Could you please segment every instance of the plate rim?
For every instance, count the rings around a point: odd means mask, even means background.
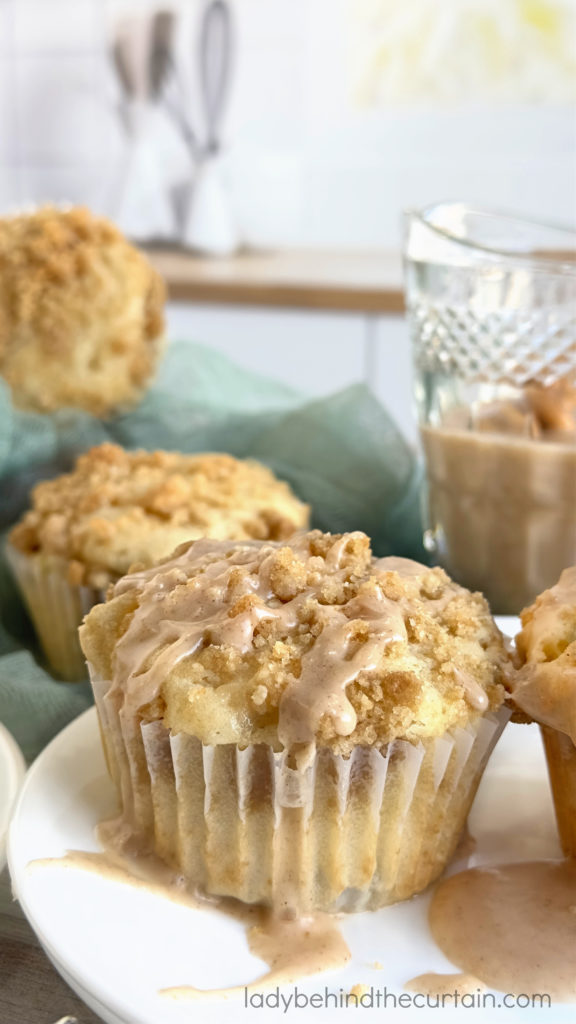
[[[10,828],[13,815],[18,803],[27,772],[25,759],[21,749],[13,735],[4,724],[0,721],[0,747],[6,755],[5,762],[8,774],[8,781],[7,785],[8,795],[7,803],[3,812],[0,808],[0,872],[7,864],[7,851]]]
[[[77,716],[62,729],[46,746],[35,759],[27,772],[12,810],[6,845],[7,862],[14,893],[26,918],[46,955],[58,973],[63,979],[88,1006],[87,996],[98,1005],[104,1005],[107,1011],[113,1013],[122,1024],[130,1024],[134,1018],[125,1016],[128,1009],[110,1001],[103,1004],[99,994],[80,970],[73,972],[61,965],[60,957],[33,914],[26,899],[23,895],[19,884],[21,873],[26,869],[16,856],[15,849],[18,820],[28,791],[33,785],[37,775],[41,773],[45,761],[49,759],[53,748],[65,741],[68,734],[90,719],[97,718],[96,706],[91,706]]]

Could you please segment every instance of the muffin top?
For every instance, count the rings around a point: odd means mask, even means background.
[[[79,456],[73,472],[38,484],[32,491],[32,507],[12,530],[9,539],[16,548],[27,554],[39,553],[66,560],[69,582],[102,588],[126,573],[135,562],[145,567],[170,554],[178,544],[199,537],[281,539],[308,525],[309,508],[294,495],[287,483],[278,480],[268,468],[254,461],[243,461],[226,454],[185,455],[173,452],[128,451],[107,442]]]
[[[565,570],[556,585],[539,596],[532,606],[522,612],[522,629],[516,638],[516,646],[523,664],[518,674],[513,690],[513,699],[522,711],[538,722],[566,733],[576,744],[576,566]]]
[[[163,314],[164,284],[141,252],[132,246],[111,223],[81,208],[63,209],[46,207],[32,213],[0,218],[0,373],[10,385],[15,404],[32,411],[48,412],[66,406],[80,408],[102,417],[135,403],[152,373],[159,355],[164,327]]]
[[[316,531],[296,535],[288,544],[202,540],[182,546],[173,557],[154,569],[129,575],[117,583],[109,600],[90,611],[81,630],[81,644],[95,676],[110,680],[128,715],[162,720],[169,729],[194,735],[207,744],[265,742],[278,749],[302,750],[318,745],[346,755],[356,745],[379,746],[399,737],[414,741],[462,725],[502,703],[510,658],[484,598],[453,583],[441,569],[431,569],[403,558],[374,559],[367,535],[357,532],[337,536]]]

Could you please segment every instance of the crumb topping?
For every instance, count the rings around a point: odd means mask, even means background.
[[[360,532],[334,536],[316,531],[294,537],[288,544],[199,541],[185,546],[161,566],[126,577],[115,586],[111,600],[91,611],[80,633],[85,654],[99,675],[110,679],[129,716],[160,717],[171,731],[192,733],[206,743],[269,743],[277,749],[323,746],[345,755],[358,745],[379,747],[400,736],[414,742],[466,723],[502,703],[511,660],[484,598],[453,583],[441,569],[431,569],[405,559],[373,559],[368,538]]]
[[[155,368],[164,329],[164,285],[143,254],[128,242],[112,224],[82,208],[60,209],[48,206],[29,214],[0,218],[0,372],[12,389],[14,401],[23,408],[44,412],[65,406],[78,407],[100,416],[135,403]]]
[[[40,554],[66,560],[70,583],[103,588],[127,572],[135,562],[147,567],[170,554],[179,544],[200,537],[281,540],[308,525],[309,507],[298,500],[286,483],[277,479],[269,469],[254,461],[240,460],[226,454],[185,455],[166,451],[129,451],[109,443],[95,447],[79,457],[73,472],[39,483],[32,492],[32,507],[10,533],[10,543],[26,554]]]

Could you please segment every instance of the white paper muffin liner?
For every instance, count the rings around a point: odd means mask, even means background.
[[[212,895],[234,897],[244,902],[307,910],[356,911],[374,908],[406,898],[423,889],[441,873],[456,847],[486,762],[511,713],[505,708],[484,715],[468,726],[414,745],[399,739],[380,750],[358,747],[348,759],[321,748],[309,769],[300,773],[289,766],[287,756],[263,744],[240,748],[234,745],[206,746],[193,736],[170,733],[159,720],[132,727],[119,709],[119,700],[107,681],[92,679],[108,766],[120,798],[123,819],[129,829],[183,877],[190,888]]]
[[[546,757],[560,840],[564,855],[569,858],[576,858],[576,746],[568,735],[547,726],[540,726]]]
[[[24,554],[8,543],[5,550],[7,560],[21,592],[49,666],[54,673],[64,681],[79,681],[87,677],[86,663],[78,641],[78,628],[87,612],[95,605],[105,599],[105,591],[97,588],[71,585],[66,578],[67,563],[53,556],[33,555]]]

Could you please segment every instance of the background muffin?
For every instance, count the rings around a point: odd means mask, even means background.
[[[81,642],[89,663],[110,767],[120,795],[124,824],[186,877],[187,881],[212,893],[287,909],[352,910],[378,906],[417,893],[442,871],[457,842],[488,755],[508,716],[501,709],[509,657],[484,599],[452,583],[444,573],[400,558],[373,559],[365,534],[328,535],[318,531],[294,537],[288,544],[197,541],[154,569],[127,576],[116,585],[110,599],[90,612],[81,631]]]
[[[184,541],[200,537],[281,539],[308,525],[309,509],[269,470],[258,462],[240,460],[225,454],[184,455],[170,452],[129,451],[106,443],[80,456],[73,472],[38,484],[32,492],[32,507],[10,533],[7,552],[52,668],[65,678],[76,679],[84,673],[84,661],[78,646],[76,630],[85,612],[102,597],[107,586],[127,572],[134,563],[149,567]]]
[[[83,409],[101,417],[134,404],[141,395],[157,364],[164,328],[163,312],[164,288],[161,280],[141,252],[132,246],[111,223],[81,208],[63,209],[47,207],[31,213],[0,219],[0,373],[10,385],[15,404],[26,409],[46,413],[65,406]]]
[[[513,693],[515,702],[522,711],[541,725],[562,846],[567,857],[576,855],[576,567],[565,569],[556,585],[539,596],[532,606],[522,612],[522,629],[515,641],[523,666],[518,674]]]

